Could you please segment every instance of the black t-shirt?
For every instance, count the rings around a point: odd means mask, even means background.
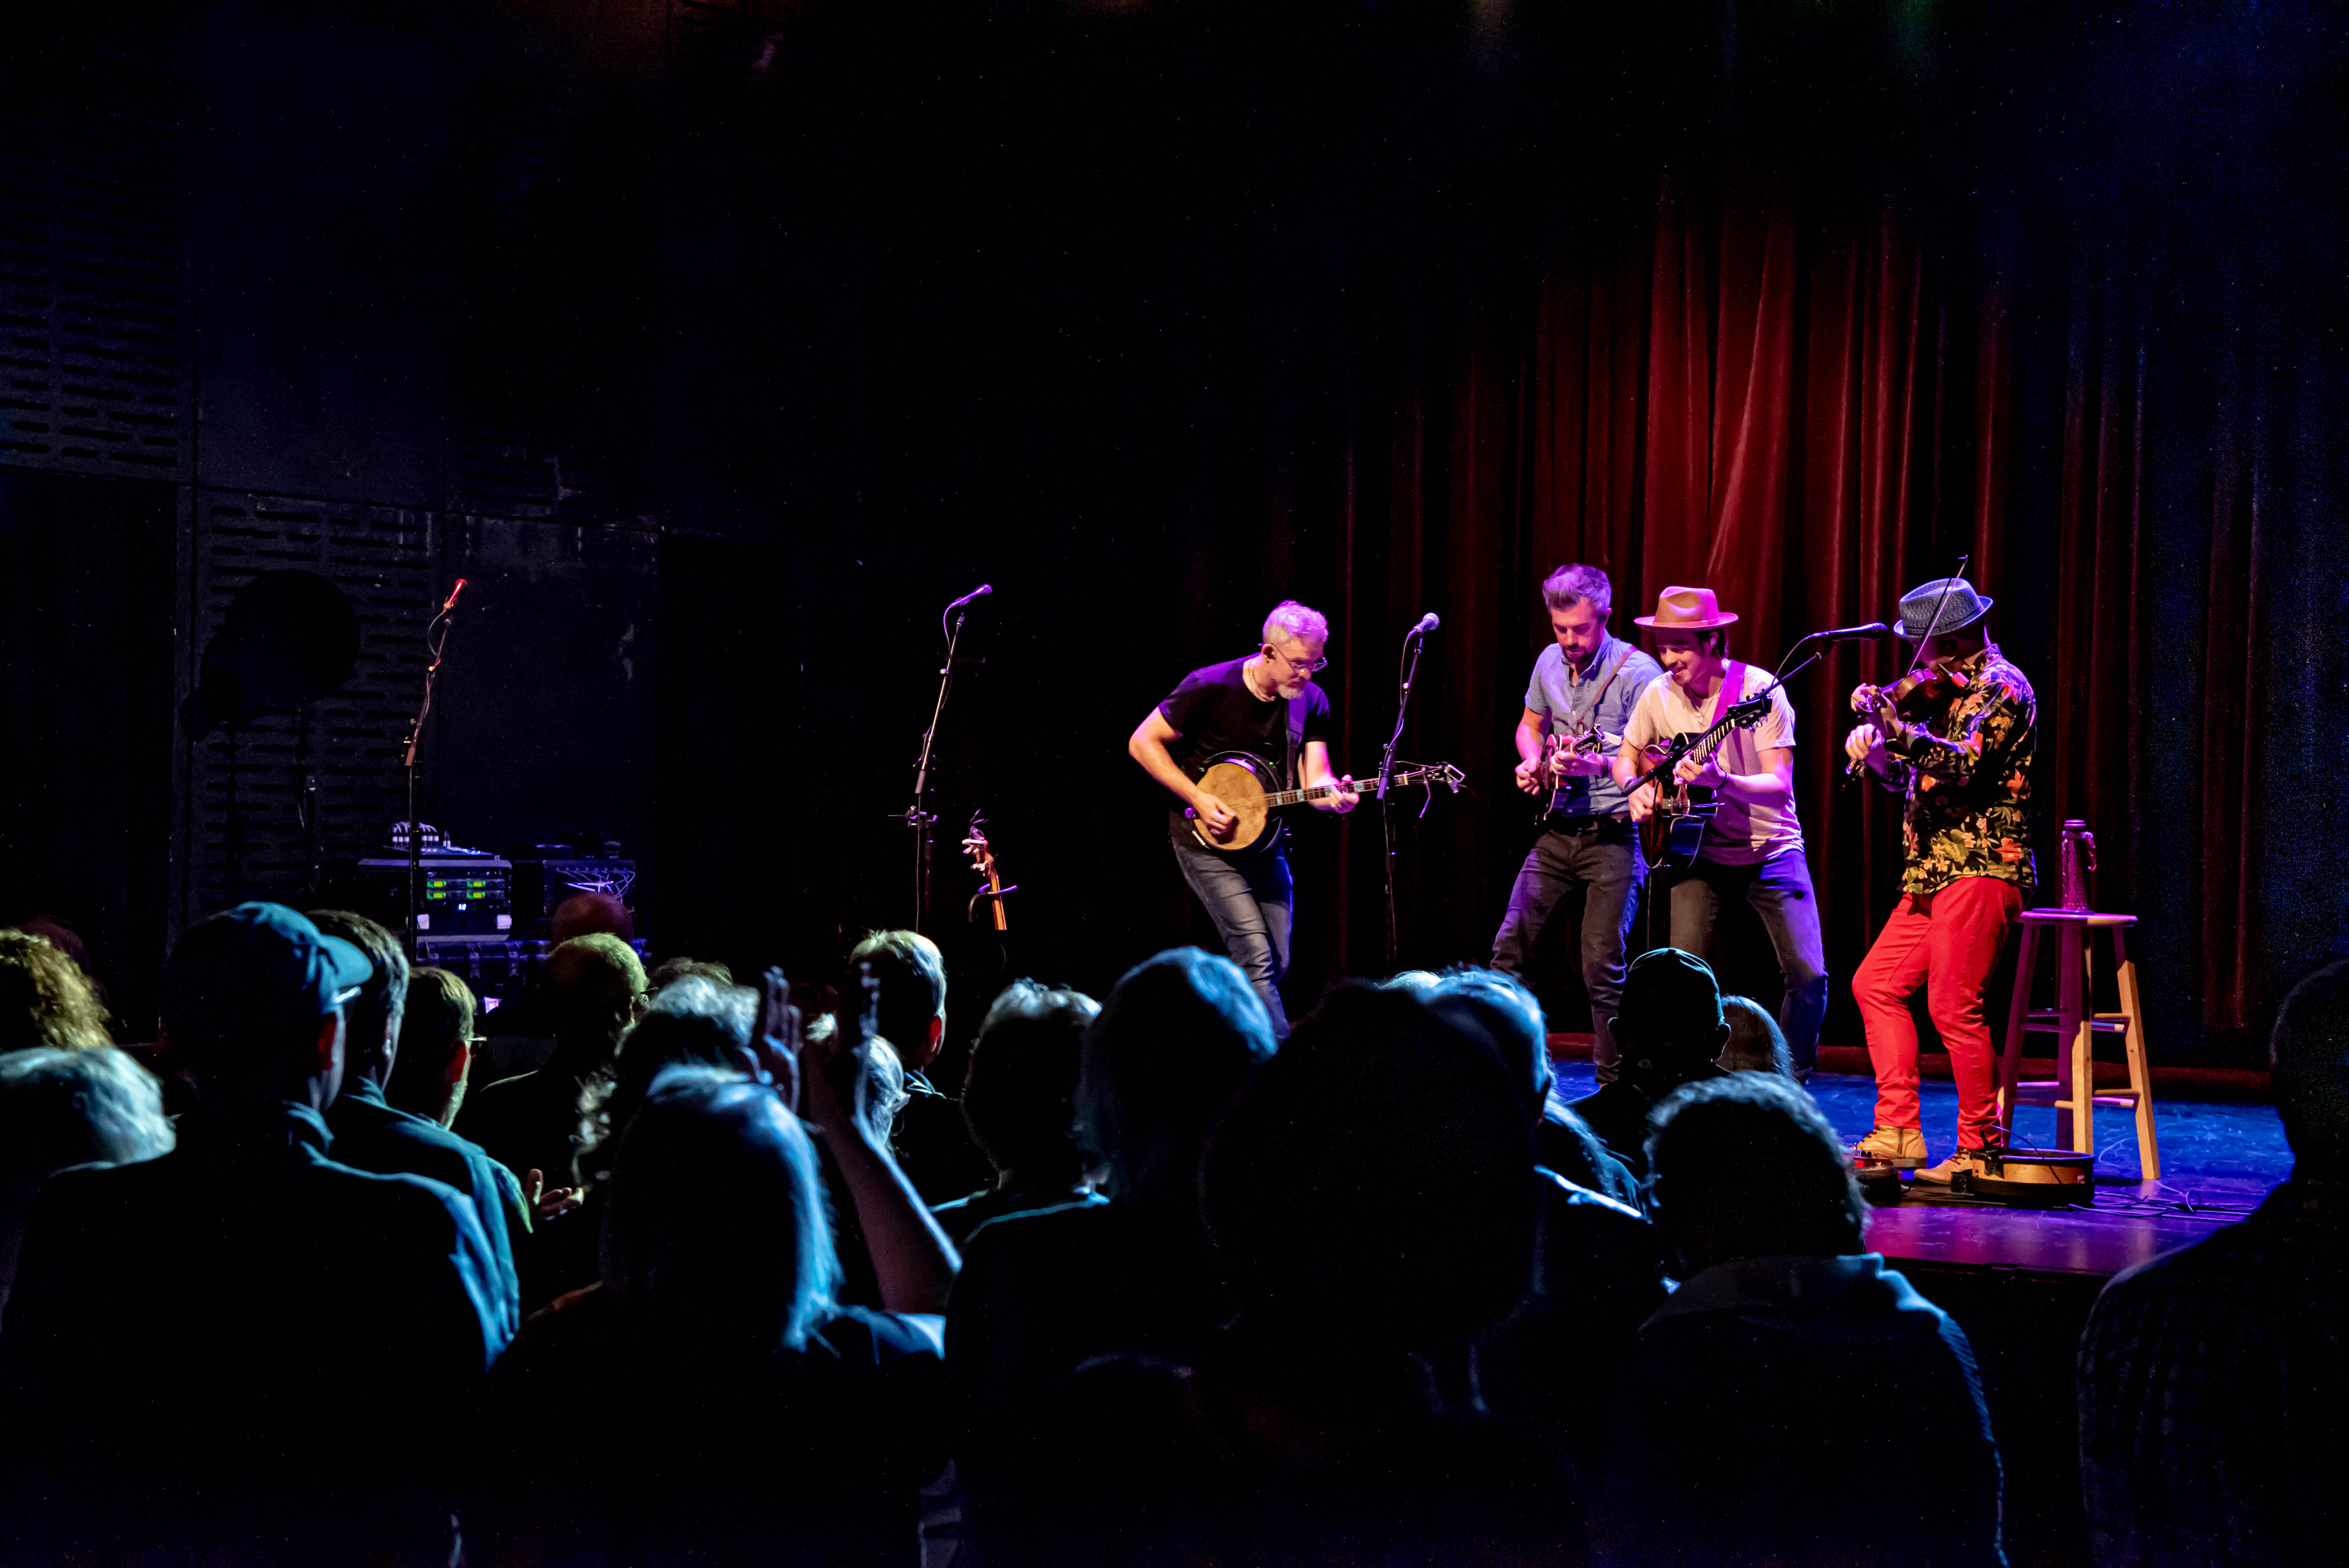
[[[1247,751],[1266,760],[1277,777],[1286,778],[1290,701],[1276,696],[1268,701],[1258,697],[1247,685],[1243,672],[1246,657],[1206,666],[1191,672],[1159,706],[1159,711],[1181,738],[1168,749],[1177,765],[1192,772],[1201,759],[1225,751]],[[1330,698],[1318,686],[1308,683],[1303,694],[1303,742],[1329,741],[1331,726]]]

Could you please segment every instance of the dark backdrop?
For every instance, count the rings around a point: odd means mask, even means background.
[[[821,968],[864,927],[911,914],[905,803],[939,665],[938,607],[989,580],[941,738],[939,928],[961,919],[952,841],[980,805],[1019,892],[1010,963],[1098,986],[1157,944],[1207,936],[1158,843],[1164,822],[1122,741],[1185,668],[1246,649],[1270,603],[1293,594],[1331,613],[1344,765],[1367,769],[1392,717],[1394,645],[1423,609],[1443,613],[1404,751],[1461,762],[1475,790],[1401,827],[1405,959],[1481,957],[1529,825],[1504,775],[1545,571],[1576,554],[1613,572],[1626,616],[1666,582],[1704,577],[1745,612],[1739,652],[1768,660],[1801,628],[1888,614],[1899,588],[1971,552],[2008,646],[2041,683],[2044,815],[2086,815],[2104,850],[2099,902],[2138,913],[2162,1055],[2240,1057],[2283,984],[2334,944],[2340,595],[2339,28],[2318,6],[1854,6],[1705,0],[1607,16],[1534,5],[688,4],[616,9],[216,0],[46,19],[0,70],[0,292],[10,325],[0,463],[67,477],[166,486],[183,524],[129,571],[174,603],[176,696],[227,596],[254,569],[305,562],[363,600],[368,655],[320,727],[336,848],[362,849],[395,811],[422,622],[455,574],[479,571],[482,594],[452,634],[445,726],[427,753],[429,796],[459,839],[605,831],[643,855],[655,946]],[[1837,784],[1837,696],[1870,660],[1846,651],[1800,688],[1802,799],[1840,976],[1884,911],[1897,861],[1888,807]],[[159,908],[105,873],[92,894],[146,944],[233,889],[222,851],[225,749],[144,740],[123,766],[175,800],[181,892]],[[1296,1000],[1382,959],[1375,819],[1308,825]],[[273,717],[244,743],[253,890],[292,895],[296,725]],[[129,725],[143,674],[74,659],[64,676],[88,738]],[[73,737],[28,751],[34,800],[57,801]],[[56,517],[1,486],[12,540]],[[17,708],[41,676],[11,659]]]

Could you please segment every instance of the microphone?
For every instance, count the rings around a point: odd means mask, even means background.
[[[1855,626],[1827,630],[1811,634],[1811,639],[1829,642],[1875,639],[1889,634],[1889,628],[1885,623],[1877,622]]]
[[[451,591],[439,614],[445,615],[451,611],[463,589],[467,585],[468,580],[460,577],[456,580]]]
[[[982,584],[970,593],[952,602],[947,608],[947,613],[950,614],[955,610],[963,608],[979,598],[991,595],[994,591],[990,584]]]
[[[1408,634],[1414,636],[1432,632],[1440,627],[1440,618],[1434,612],[1429,612],[1423,615]]]

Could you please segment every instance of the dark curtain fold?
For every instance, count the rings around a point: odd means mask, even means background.
[[[2277,377],[2250,347],[2176,384],[2172,423],[2209,432],[2207,474],[2169,473],[2166,505],[2197,511],[2192,528],[2157,522],[2147,442],[2157,384],[2148,310],[2127,295],[2007,279],[1888,199],[1864,204],[1817,195],[1769,170],[1746,170],[1713,186],[1669,172],[1636,220],[1593,222],[1516,298],[1463,310],[1455,331],[1418,340],[1397,397],[1353,431],[1347,624],[1405,626],[1424,607],[1445,616],[1405,752],[1461,760],[1479,793],[1399,832],[1404,961],[1481,958],[1534,821],[1507,779],[1519,695],[1546,633],[1537,583],[1564,560],[1599,564],[1615,579],[1619,634],[1670,583],[1709,583],[1740,615],[1734,655],[1770,665],[1806,630],[1892,616],[1902,590],[1958,565],[2002,603],[1995,633],[2039,688],[2042,898],[2055,899],[2055,830],[2075,815],[2098,832],[2100,905],[2146,914],[2151,1002],[2179,1050],[2237,1048],[2279,983],[2265,952],[2262,788],[2278,769],[2262,746],[2261,648],[2272,635],[2268,546]],[[1860,1043],[1844,984],[1898,894],[1898,802],[1845,775],[1849,687],[1899,673],[1904,648],[1840,645],[1796,679],[1797,792],[1837,983],[1829,1041]],[[1392,645],[1366,634],[1348,651],[1347,755],[1367,768],[1392,721]],[[1338,966],[1365,972],[1383,965],[1375,817],[1352,840]],[[1570,1027],[1578,992],[1562,949],[1548,997]],[[2194,638],[2189,679],[2162,679],[2178,635]],[[2174,583],[2180,549],[2196,563],[2183,597]]]

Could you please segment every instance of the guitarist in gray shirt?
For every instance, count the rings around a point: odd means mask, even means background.
[[[1344,815],[1360,803],[1350,779],[1333,776],[1330,761],[1330,705],[1312,676],[1327,664],[1328,622],[1318,611],[1286,600],[1267,617],[1257,654],[1195,670],[1143,719],[1129,738],[1129,755],[1191,811],[1211,836],[1226,837],[1237,824],[1235,811],[1195,780],[1205,762],[1219,753],[1245,752],[1257,759],[1283,789],[1294,785],[1331,792],[1311,801],[1315,808]],[[1170,820],[1170,842],[1183,875],[1213,920],[1230,956],[1244,970],[1268,1014],[1277,1037],[1286,1037],[1288,1025],[1277,985],[1289,963],[1294,886],[1285,851],[1274,834],[1259,849],[1226,853],[1205,848],[1192,831],[1193,818],[1177,810]]]
[[[1609,766],[1637,701],[1662,671],[1655,659],[1607,632],[1612,589],[1607,574],[1593,566],[1568,563],[1557,569],[1541,586],[1554,640],[1535,662],[1515,740],[1521,760],[1515,776],[1519,789],[1546,805],[1542,830],[1516,878],[1506,917],[1494,940],[1493,967],[1525,979],[1543,927],[1570,892],[1582,892],[1580,968],[1593,1015],[1594,1064],[1602,1083],[1617,1078],[1620,1056],[1611,1028],[1621,997],[1628,941],[1647,873],[1627,799]]]

